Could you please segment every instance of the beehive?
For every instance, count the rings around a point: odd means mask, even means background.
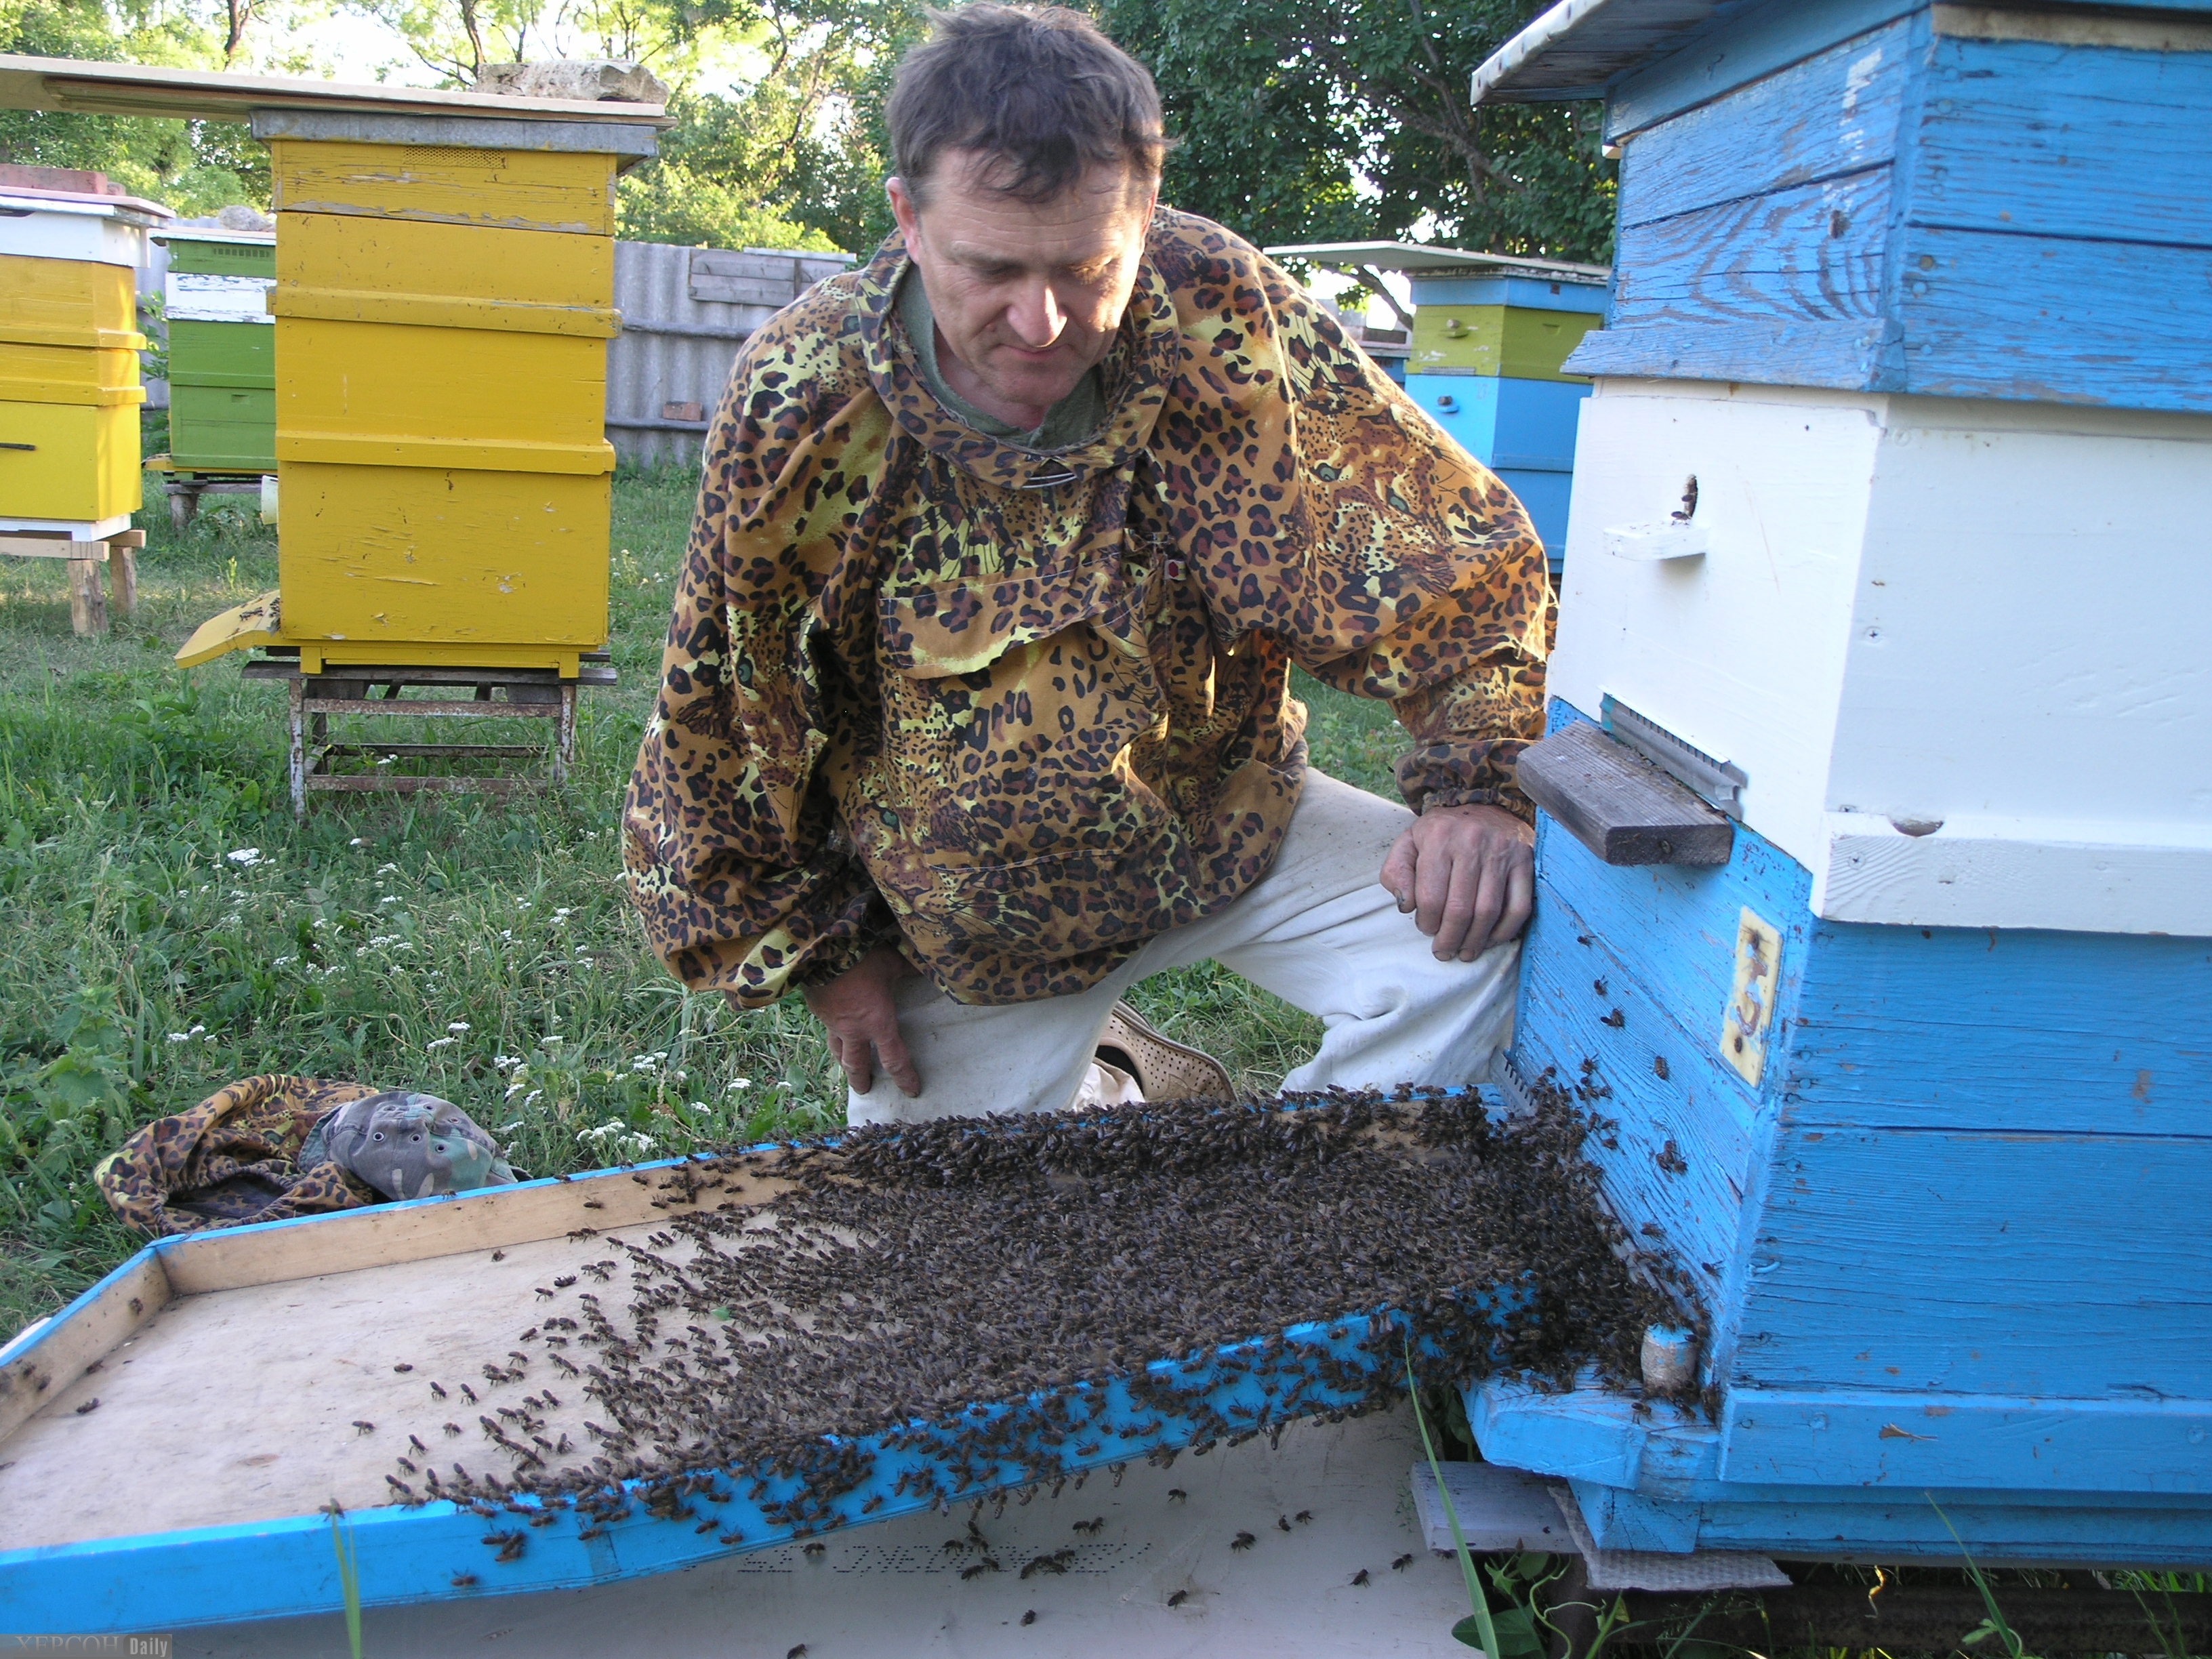
[[[1575,465],[1577,421],[1591,383],[1565,370],[1565,359],[1601,319],[1608,295],[1604,278],[1583,267],[1561,266],[1551,270],[1414,275],[1412,284],[1416,312],[1406,389],[1463,446],[1497,473],[1522,502],[1546,546],[1556,577],[1562,566]]]
[[[356,142],[370,125],[332,117],[314,135],[270,139],[278,236],[275,315],[282,601],[285,635],[329,662],[441,663],[574,670],[578,655],[605,643],[611,447],[605,439],[605,343],[619,327],[612,306],[614,154],[606,149],[538,149],[542,136],[515,131],[512,145]],[[414,138],[445,137],[433,121]]]
[[[29,191],[0,194],[0,529],[70,530],[84,538],[124,528],[142,501],[139,470],[139,407],[146,399],[137,354],[147,343],[137,328],[134,270],[143,258],[145,232],[164,210],[114,197]]]
[[[164,293],[169,335],[170,459],[179,471],[271,474],[275,471],[275,343],[273,321],[265,303],[276,271],[273,234],[176,232],[164,237],[171,252]]]
[[[1486,1456],[1570,1480],[1601,1546],[1669,1552],[1710,1547],[1881,1559],[1935,1557],[2197,1565],[2212,1555],[2212,1266],[2193,1215],[2212,1177],[2212,726],[2201,683],[2212,620],[2212,392],[2200,368],[2212,307],[2212,196],[2149,163],[2189,145],[2212,88],[2212,30],[2186,8],[1736,5],[1622,1],[1548,14],[1478,75],[1488,97],[1601,96],[1622,162],[1614,310],[1562,367],[1597,380],[1582,417],[1547,743],[1522,771],[1547,785],[1515,1059],[1523,1077],[1552,1070],[1607,1116],[1606,1188],[1632,1230],[1669,1243],[1699,1296],[1711,1421],[1592,1389],[1552,1398],[1478,1389],[1469,1407]],[[1594,754],[1648,781],[1632,748],[1724,811],[1725,864],[1607,863],[1592,825],[1607,804],[1559,781],[1558,757]]]

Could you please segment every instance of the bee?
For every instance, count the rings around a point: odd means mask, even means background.
[[[1166,1606],[1171,1608],[1180,1607],[1188,1597],[1190,1592],[1187,1589],[1176,1590],[1166,1598]]]
[[[1279,1530],[1285,1533],[1290,1533],[1292,1529],[1291,1523],[1286,1516],[1279,1516],[1277,1525]]]
[[[1180,1488],[1170,1488],[1167,1494],[1169,1501],[1187,1500],[1188,1495],[1186,1492]]]
[[[1350,1582],[1352,1587],[1361,1587],[1368,1585],[1370,1582],[1370,1576],[1368,1570],[1362,1568],[1352,1577]]]
[[[1019,1621],[1021,1626],[1025,1627],[1034,1624],[1037,1618],[1037,1613],[1033,1608],[1025,1612]]]
[[[459,1391],[471,1405],[479,1403],[477,1397],[469,1384],[463,1383],[457,1385]]]
[[[787,1650],[785,1659],[805,1659],[808,1652],[807,1644],[803,1642],[796,1644]]]
[[[476,1575],[471,1573],[461,1572],[453,1575],[451,1582],[453,1587],[458,1589],[473,1588],[478,1582]]]
[[[410,1446],[417,1452],[427,1453],[427,1447],[417,1436],[410,1432],[408,1437]]]
[[[602,1209],[605,1206],[601,1201],[594,1200],[583,1200],[582,1207],[592,1209]]]
[[[1105,1523],[1103,1516],[1100,1516],[1089,1521],[1073,1523],[1072,1529],[1080,1534],[1094,1536],[1103,1529]]]
[[[441,1383],[434,1381],[428,1385],[434,1397],[440,1400],[443,1400],[448,1397],[447,1392]]]
[[[1625,1029],[1625,1014],[1620,1007],[1614,1007],[1607,1016],[1601,1017],[1600,1023],[1613,1029]]]
[[[566,1289],[573,1286],[577,1281],[577,1275],[571,1274],[555,1278],[554,1285],[556,1289]]]
[[[1301,1510],[1295,1515],[1293,1520],[1301,1524],[1311,1522],[1313,1516],[1311,1510]]]
[[[1248,1531],[1239,1531],[1231,1541],[1231,1548],[1235,1551],[1243,1551],[1250,1549],[1256,1541],[1254,1534]]]
[[[372,1422],[362,1419],[354,1419],[351,1425],[362,1434],[373,1433],[376,1425]]]
[[[986,1556],[982,1560],[963,1568],[959,1576],[963,1582],[970,1580],[986,1572],[1003,1571],[995,1559]]]
[[[552,1290],[542,1286],[536,1288],[535,1292],[536,1296],[551,1300],[555,1293]]]
[[[506,1254],[503,1249],[495,1249],[491,1253],[490,1260],[495,1262],[504,1261]]]
[[[443,1425],[443,1431],[449,1437],[459,1437],[464,1432],[459,1425],[448,1420]]]
[[[1392,1571],[1402,1571],[1417,1559],[1416,1553],[1408,1552],[1395,1559],[1391,1564]]]
[[[803,1546],[803,1553],[809,1558],[820,1558],[826,1551],[826,1546],[818,1541],[809,1541]]]
[[[394,1460],[398,1468],[410,1474],[419,1474],[418,1467],[404,1457],[399,1457]]]
[[[414,1368],[411,1364],[395,1364],[392,1368],[394,1373],[404,1374],[411,1372]]]
[[[387,1484],[391,1486],[404,1499],[411,1499],[414,1495],[411,1488],[394,1476],[388,1474],[383,1477]]]
[[[75,1408],[74,1414],[81,1416],[87,1415],[99,1407],[100,1401],[95,1397],[87,1401]]]
[[[880,1493],[871,1498],[863,1504],[860,1512],[864,1515],[872,1513],[881,1507],[886,1500]]]

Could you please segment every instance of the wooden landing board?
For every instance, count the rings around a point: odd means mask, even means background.
[[[1516,767],[1522,789],[1609,866],[1723,866],[1729,861],[1734,831],[1729,820],[1650,762],[1593,724],[1577,723],[1562,728],[1522,752]]]

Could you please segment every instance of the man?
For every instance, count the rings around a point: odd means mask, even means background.
[[[1063,1107],[1127,1094],[1095,1054],[1123,990],[1150,973],[1212,957],[1324,1019],[1325,1042],[1288,1088],[1479,1080],[1509,1032],[1519,933],[1533,899],[1528,807],[1512,786],[1514,757],[1539,733],[1548,588],[1540,546],[1511,494],[1445,439],[1292,282],[1230,232],[1156,204],[1165,137],[1151,78],[1078,13],[974,3],[949,13],[902,64],[887,112],[899,173],[887,185],[900,229],[865,267],[822,283],[747,341],[708,445],[700,509],[675,606],[662,690],[626,803],[626,863],[648,933],[681,979],[755,1008],[801,988],[848,1078],[854,1122]],[[1303,708],[1286,695],[1293,661],[1334,686],[1390,700],[1414,743],[1398,770],[1409,811],[1307,770]]]

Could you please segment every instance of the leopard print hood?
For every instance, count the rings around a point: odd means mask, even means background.
[[[1030,452],[963,426],[922,382],[894,302],[908,260],[895,237],[865,266],[814,288],[748,340],[709,435],[698,513],[677,594],[660,692],[625,803],[625,862],[651,939],[684,982],[760,1006],[889,941],[957,1000],[1006,1003],[1086,989],[1152,935],[1225,906],[1267,871],[1295,808],[1305,764],[1304,708],[1287,695],[1293,661],[1332,685],[1391,702],[1413,741],[1399,776],[1412,805],[1493,801],[1527,811],[1511,781],[1514,756],[1539,734],[1549,590],[1540,545],[1511,493],[1448,440],[1276,266],[1218,225],[1163,209],[1119,337],[1102,368],[1109,416],[1093,438],[1060,451]]]

